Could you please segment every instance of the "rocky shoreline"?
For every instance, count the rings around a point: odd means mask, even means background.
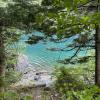
[[[48,71],[43,69],[37,68],[36,68],[32,65],[29,63],[29,60],[27,56],[22,54],[19,54],[18,59],[18,63],[16,69],[18,72],[22,73],[22,75],[21,80],[20,80],[17,82],[11,85],[12,88],[16,88],[27,87],[40,87],[41,86],[48,87],[52,86],[52,85],[55,80],[52,76],[51,74],[52,73]]]

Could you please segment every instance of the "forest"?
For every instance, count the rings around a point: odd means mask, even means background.
[[[100,0],[0,0],[0,100],[100,100]]]

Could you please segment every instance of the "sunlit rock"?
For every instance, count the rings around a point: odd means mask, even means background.
[[[18,57],[17,61],[17,65],[16,69],[17,71],[25,73],[26,72],[34,69],[35,68],[31,65],[27,56],[23,54],[19,54]]]

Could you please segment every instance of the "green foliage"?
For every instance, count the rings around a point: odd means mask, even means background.
[[[0,100],[20,100],[20,97],[16,92],[12,91],[6,91],[8,92],[4,92],[0,93]]]
[[[85,47],[85,45],[91,44],[91,40],[94,41],[94,37],[93,30],[95,30],[96,26],[100,24],[100,16],[99,12],[95,11],[98,9],[94,8],[92,10],[88,10],[88,8],[92,8],[92,6],[96,6],[98,4],[97,0],[89,1],[91,0],[43,0],[42,3],[41,7],[44,8],[44,11],[38,14],[38,18],[36,18],[37,26],[39,26],[39,29],[43,31],[41,32],[44,32],[46,36],[51,36],[55,34],[58,38],[58,40],[61,39],[66,38],[70,39],[69,38],[78,34],[79,36],[77,40],[78,41],[73,41],[76,43],[72,45],[73,47],[78,45],[79,46],[82,48],[81,46],[83,46],[84,49]],[[51,20],[52,20],[52,24],[48,22]],[[92,50],[94,48],[90,46],[89,46]],[[47,21],[45,20],[48,19]],[[85,7],[86,6],[88,7]],[[94,44],[93,45],[94,47]]]
[[[46,95],[42,95],[42,100],[46,100]]]
[[[12,90],[7,90],[7,91],[0,93],[0,100],[32,100],[32,97],[30,95],[26,95],[23,97],[24,96]]]
[[[89,88],[85,88],[84,90],[80,91],[68,91],[66,95],[67,95],[68,100],[75,100],[73,99],[78,100],[99,100],[100,98],[99,94],[100,96],[100,88],[96,86],[92,86]]]
[[[4,0],[6,1],[2,0],[4,1],[0,1],[0,13],[1,11],[0,16],[0,38],[2,35],[2,38],[4,42],[5,43],[10,44],[8,43],[13,43],[19,40],[21,35],[24,34],[28,33],[28,34],[32,32],[36,28],[35,17],[39,11],[40,10],[40,6],[39,3],[36,3],[32,0],[23,0],[25,1],[19,0]],[[2,4],[2,3],[6,6],[1,6]]]
[[[63,72],[61,71],[65,69],[66,75],[68,73],[72,75],[70,76],[73,76],[79,79],[79,77],[82,77],[80,76],[84,77],[84,76],[88,78],[91,80],[93,80],[91,78],[95,77],[94,76],[95,66],[95,60],[93,59],[88,59],[88,61],[84,63],[77,63],[73,65],[70,65],[70,64],[65,67],[62,67],[65,65],[61,65],[59,64],[58,68],[57,66],[54,74],[56,76],[61,75],[59,73]]]
[[[2,76],[0,76],[0,87],[6,86],[5,85],[4,77]]]
[[[32,97],[31,96],[27,96],[26,95],[25,100],[32,100]]]
[[[22,75],[18,72],[13,70],[14,69],[9,69],[11,70],[6,71],[5,78],[5,85],[7,85],[7,86],[12,84],[13,83],[14,83],[20,80],[21,76]]]
[[[56,77],[56,81],[54,87],[55,90],[59,95],[60,100],[67,100],[65,99],[70,100],[99,100],[100,98],[100,88],[92,84],[94,84],[94,73],[95,65],[94,60],[90,60],[86,63],[82,64],[77,64],[76,67],[66,67],[68,68],[64,67],[56,68],[54,73],[54,77]]]
[[[82,81],[83,80],[80,80],[79,76],[77,74],[73,74],[70,69],[63,67],[60,68],[55,71],[57,73],[53,74],[55,75],[57,80],[56,81],[56,85],[55,83],[56,90],[58,90],[60,92],[66,93],[66,91],[69,91],[70,89],[70,91],[74,89],[75,90],[80,90],[84,89],[84,85]]]

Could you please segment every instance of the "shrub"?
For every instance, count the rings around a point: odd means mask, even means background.
[[[60,100],[100,100],[100,88],[92,84],[88,84],[83,81],[85,80],[80,79],[80,71],[77,71],[81,69],[81,73],[82,71],[82,69],[81,68],[77,70],[77,68],[73,71],[72,69],[74,68],[69,68],[61,67],[57,69],[56,68],[54,75],[56,77],[56,81],[54,87],[55,90],[59,95]],[[77,74],[75,73],[78,72]]]
[[[5,78],[5,85],[9,85],[18,81],[18,79],[19,81],[21,77],[21,73],[18,72],[13,70],[14,69],[9,69],[11,70],[6,71]]]
[[[32,97],[29,95],[24,95],[24,96],[20,94],[17,93],[17,92],[10,90],[8,90],[5,92],[0,93],[0,100],[32,100]]]

